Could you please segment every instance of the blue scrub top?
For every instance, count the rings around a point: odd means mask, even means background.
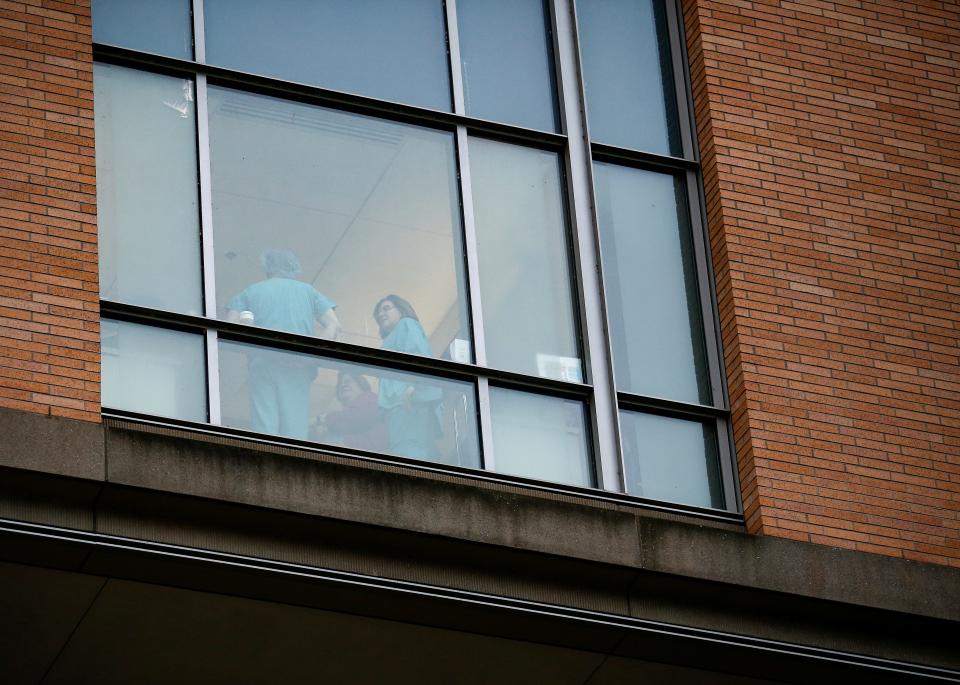
[[[261,327],[310,336],[315,335],[315,322],[331,309],[335,308],[336,304],[308,283],[291,278],[273,277],[251,285],[231,299],[227,306],[231,310],[239,312],[247,310],[254,314],[254,324]]]
[[[427,356],[431,356],[432,351],[420,321],[404,316],[382,342],[383,349]],[[416,384],[393,378],[382,378],[379,383],[379,405],[387,410],[404,404],[404,396],[407,388],[413,385],[415,391],[410,399],[414,402],[439,402],[442,398],[442,392],[439,387],[431,385]]]

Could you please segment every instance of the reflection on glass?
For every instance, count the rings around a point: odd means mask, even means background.
[[[202,314],[195,116],[192,81],[107,65],[95,65],[96,156],[101,298],[193,314]]]
[[[662,0],[577,0],[577,11],[585,93],[588,106],[590,134],[595,141],[662,154],[682,155],[668,35]]]
[[[478,250],[480,285],[488,365],[514,371],[578,382],[582,379],[568,261],[566,231],[558,159],[554,153],[474,138],[469,145]]]
[[[471,361],[470,338],[462,271],[462,247],[454,142],[451,134],[220,88],[209,88],[214,238],[218,315],[261,326],[376,347],[382,346],[381,329],[370,312],[386,295],[396,295],[412,304],[427,343],[412,353]]]
[[[480,466],[474,388],[472,384],[364,365],[336,361],[306,354],[269,349],[247,344],[220,340],[220,369],[221,407],[225,425],[271,434],[364,450],[475,468]]]
[[[538,395],[530,393],[490,387],[490,406],[496,471],[544,480],[581,486],[592,486],[592,478],[583,403],[576,401]]]
[[[411,0],[380,2],[348,0],[204,0],[204,11],[207,60],[212,64],[297,82],[435,109],[450,110],[450,93],[443,0]]]
[[[203,337],[199,335],[130,323],[104,320],[101,324],[102,368],[102,403],[104,407],[200,422],[207,421],[204,349]]]
[[[556,110],[554,92],[554,71],[543,0],[457,0],[457,11],[464,94],[467,113],[475,117],[505,122],[536,129],[552,131],[556,129]]]
[[[93,38],[94,42],[110,44],[187,60],[193,59],[192,40],[192,25],[190,0],[92,0]]]
[[[619,390],[696,403],[710,403],[710,390],[705,356],[703,326],[683,180],[670,175],[600,163],[595,163],[596,200],[600,226],[605,285],[616,382]]]
[[[706,507],[723,508],[723,499],[717,452],[717,440],[714,427],[700,422],[634,412],[620,411],[620,418],[627,493],[647,498]]]

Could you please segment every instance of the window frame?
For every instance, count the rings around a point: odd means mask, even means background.
[[[97,42],[92,47],[95,62],[192,79],[195,87],[202,298],[205,314],[198,317],[101,299],[102,318],[201,333],[205,346],[208,424],[159,419],[107,407],[102,415],[137,419],[148,423],[184,426],[206,433],[232,434],[274,444],[294,444],[303,448],[442,472],[733,523],[743,520],[725,376],[703,188],[679,0],[661,0],[666,13],[683,157],[674,157],[591,142],[577,32],[576,0],[545,0],[553,61],[559,130],[552,132],[468,117],[465,107],[455,0],[444,0],[452,112],[427,109],[218,67],[205,63],[203,0],[192,0],[194,60],[185,60]],[[218,85],[454,133],[464,254],[463,260],[474,361],[468,364],[251,327],[217,319],[207,85]],[[221,426],[218,342],[220,338],[341,360],[468,381],[475,387],[482,468],[475,470],[294,440]],[[683,175],[685,179],[712,401],[710,406],[621,392],[615,388],[610,344],[593,173],[594,161]],[[576,384],[486,366],[469,152],[469,138],[478,137],[556,152],[560,160],[565,235],[576,324],[585,382]],[[711,422],[715,425],[725,510],[645,499],[625,492],[625,472],[619,422],[620,410],[638,411]],[[498,473],[493,448],[489,385],[583,402],[594,475],[593,487],[570,486]]]

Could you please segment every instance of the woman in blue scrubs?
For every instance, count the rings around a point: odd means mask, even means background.
[[[378,401],[386,422],[388,451],[403,456],[422,459],[433,459],[437,457],[436,441],[442,435],[441,418],[442,390],[437,386],[395,378],[382,378],[379,382]],[[396,295],[387,295],[378,302],[372,312],[383,341],[382,345],[384,349],[431,357],[432,352],[424,330],[412,306],[404,299]]]

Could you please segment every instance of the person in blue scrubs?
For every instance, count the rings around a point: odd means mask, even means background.
[[[398,378],[383,378],[379,381],[378,400],[386,424],[388,452],[404,456],[422,459],[433,459],[437,457],[436,441],[442,435],[441,416],[442,391],[439,387],[420,382],[411,382]],[[396,295],[387,295],[378,302],[373,312],[383,343],[383,349],[427,356],[431,356],[432,352],[424,330],[412,306],[404,299]]]
[[[339,335],[340,325],[334,310],[336,304],[309,284],[296,278],[302,269],[297,258],[290,250],[275,249],[265,252],[260,261],[268,278],[251,285],[232,298],[227,305],[228,318],[232,321],[303,335],[334,339]],[[248,354],[248,384],[250,393],[251,427],[254,431],[307,440],[309,428],[309,391],[317,373],[317,362],[307,356],[253,348]]]

